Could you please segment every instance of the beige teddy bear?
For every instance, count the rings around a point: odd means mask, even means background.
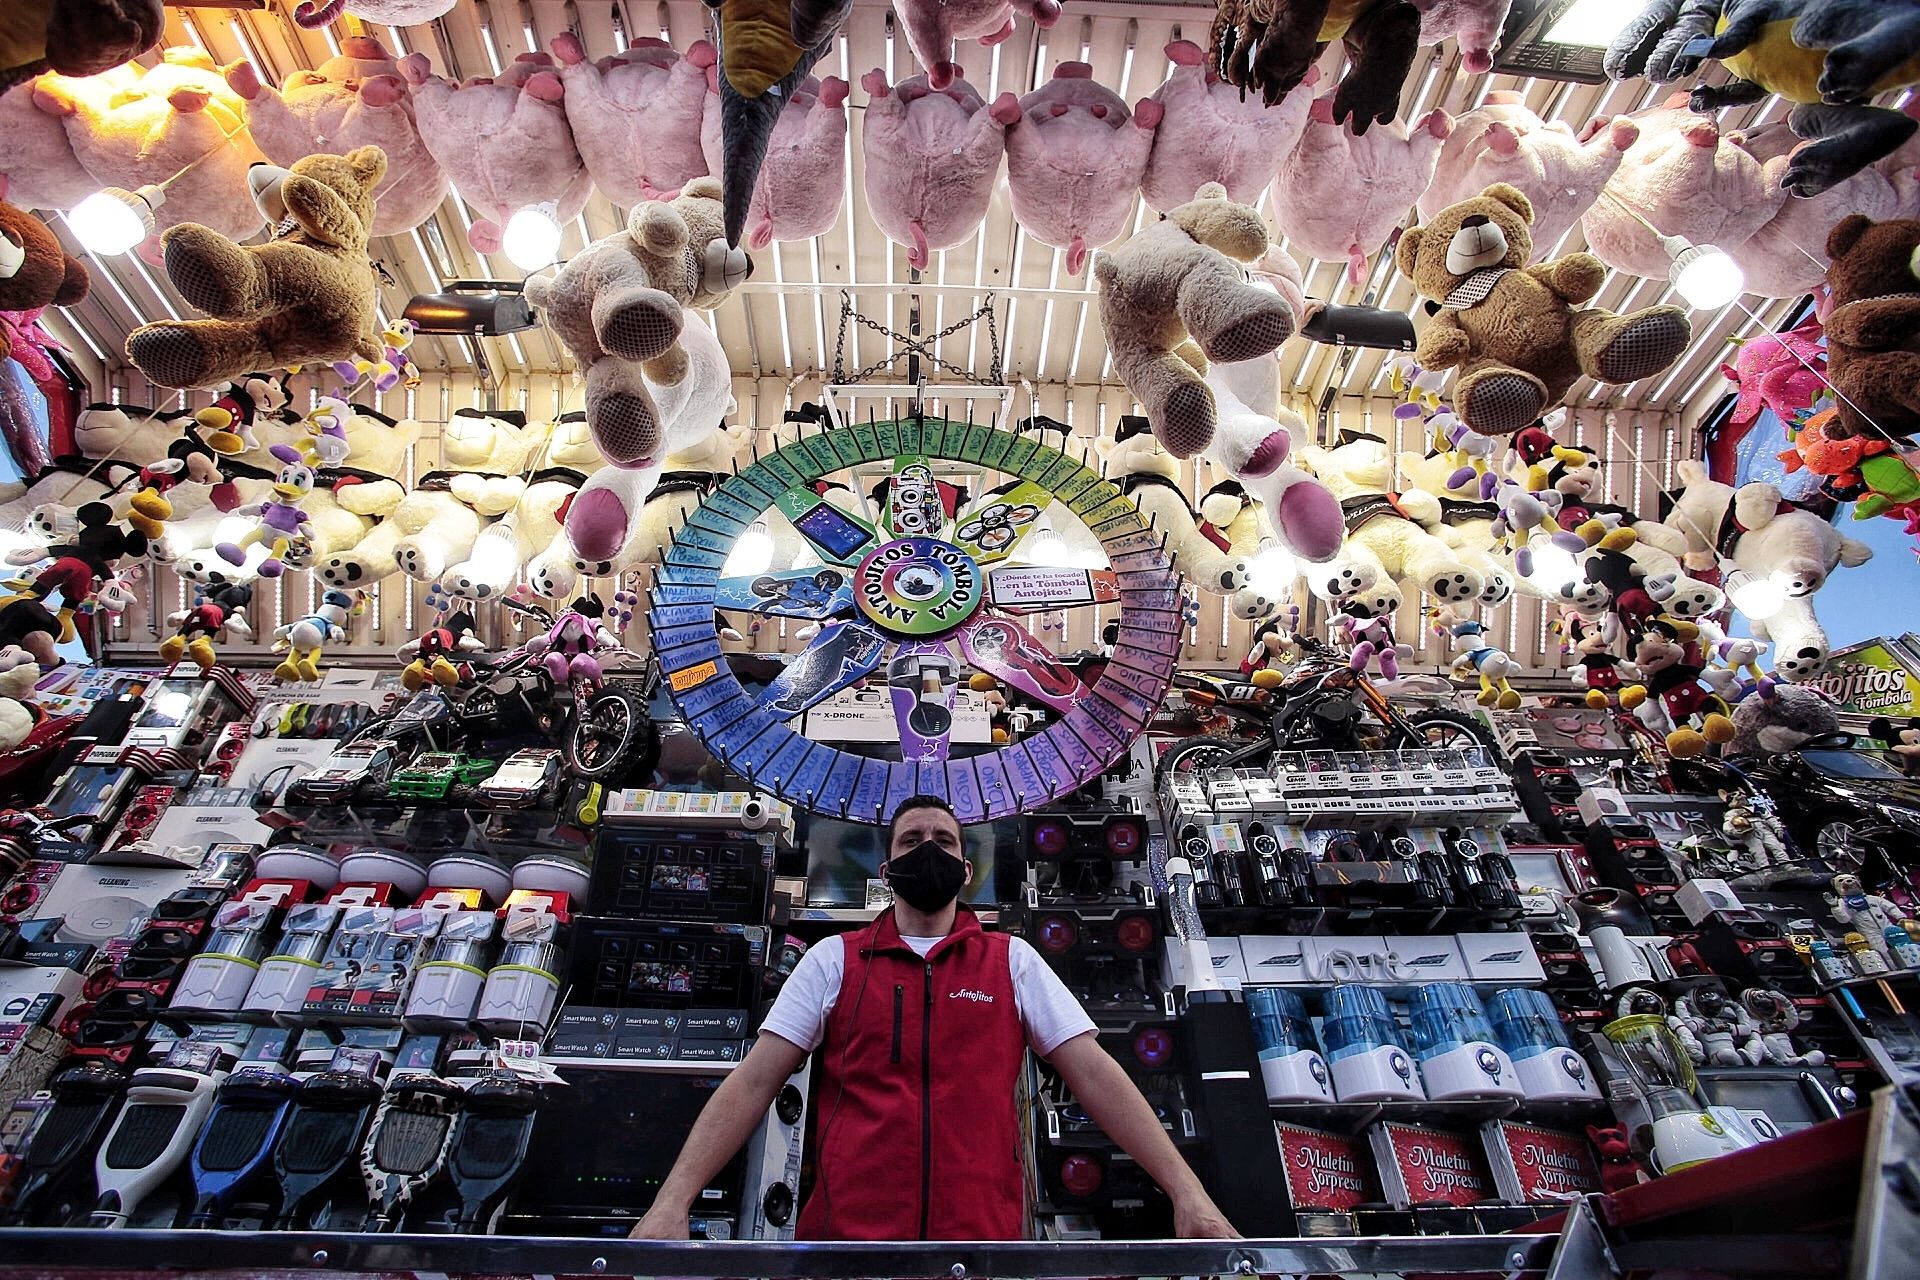
[[[729,247],[724,231],[719,179],[694,179],[672,202],[644,202],[633,209],[625,229],[586,246],[550,280],[537,276],[526,283],[527,296],[585,373],[587,422],[605,460],[620,467],[652,463],[662,437],[661,413],[641,377],[642,370],[658,384],[675,384],[687,374],[687,357],[679,344],[685,307],[713,310],[752,270],[744,251]]]
[[[1221,183],[1205,183],[1192,201],[1170,210],[1163,219],[1096,260],[1094,274],[1098,285],[1101,322],[1117,373],[1143,407],[1160,444],[1177,457],[1190,457],[1207,447],[1216,431],[1216,403],[1201,374],[1204,363],[1180,352],[1189,341],[1207,361],[1246,361],[1274,351],[1295,331],[1294,311],[1277,292],[1250,283],[1244,265],[1260,261],[1270,247],[1268,233],[1256,209],[1230,201]]]
[[[1460,419],[1481,434],[1508,434],[1529,426],[1563,397],[1581,375],[1620,385],[1656,375],[1681,355],[1691,335],[1684,309],[1658,305],[1622,315],[1583,305],[1600,291],[1607,268],[1591,254],[1577,253],[1531,266],[1533,208],[1527,197],[1511,184],[1495,183],[1482,193],[1439,210],[1426,225],[1406,229],[1396,249],[1396,262],[1435,314],[1418,339],[1414,358],[1426,370],[1458,370],[1450,398]]]

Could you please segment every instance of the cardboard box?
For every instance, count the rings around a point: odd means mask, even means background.
[[[1579,793],[1576,803],[1576,807],[1583,821],[1590,825],[1597,824],[1609,819],[1624,818],[1629,815],[1627,799],[1618,789],[1612,787],[1588,786]]]
[[[1482,1143],[1475,1138],[1426,1127],[1381,1121],[1368,1132],[1375,1157],[1382,1190],[1388,1201],[1400,1208],[1440,1203],[1468,1206],[1500,1198]]]
[[[64,866],[46,894],[35,904],[30,918],[63,921],[55,935],[57,940],[101,944],[114,939],[129,938],[139,930],[161,900],[192,883],[192,872],[185,869],[72,864]]]
[[[1481,1131],[1487,1157],[1502,1198],[1512,1202],[1534,1204],[1563,1202],[1604,1189],[1598,1166],[1585,1135],[1496,1119],[1485,1124]]]
[[[1464,933],[1455,935],[1454,940],[1465,962],[1469,979],[1475,982],[1498,983],[1506,985],[1525,985],[1544,981],[1545,975],[1530,935],[1524,932],[1501,933]]]
[[[1313,963],[1313,939],[1300,936],[1246,935],[1239,938],[1246,983],[1260,985],[1291,985],[1313,983],[1316,979]]]
[[[1718,912],[1739,912],[1745,910],[1745,905],[1728,881],[1718,878],[1696,878],[1682,885],[1674,896],[1674,902],[1684,913],[1691,924],[1698,925]]]
[[[1290,1200],[1295,1209],[1343,1213],[1379,1199],[1372,1154],[1361,1139],[1278,1122],[1275,1126]]]

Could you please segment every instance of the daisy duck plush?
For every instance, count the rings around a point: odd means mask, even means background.
[[[605,608],[597,598],[587,596],[577,600],[557,618],[545,633],[533,637],[525,643],[525,652],[537,659],[556,683],[564,684],[572,679],[581,679],[598,686],[602,674],[597,654],[620,647],[620,639],[604,622]]]
[[[286,570],[285,560],[295,541],[307,536],[308,517],[298,504],[313,490],[314,474],[301,460],[301,454],[289,445],[275,444],[269,451],[283,465],[272,483],[271,494],[266,500],[241,507],[236,514],[255,517],[258,523],[236,543],[221,543],[215,549],[222,559],[233,565],[243,564],[247,546],[262,542],[269,544],[269,555],[258,568],[262,577],[278,577]]]

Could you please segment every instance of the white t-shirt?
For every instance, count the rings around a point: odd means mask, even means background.
[[[761,1028],[811,1053],[824,1039],[828,1017],[840,997],[844,972],[844,937],[832,936],[814,945],[805,953],[780,991]],[[1095,1029],[1095,1025],[1057,975],[1024,939],[1010,938],[1009,959],[1015,1002],[1030,1048],[1044,1058],[1069,1039]],[[902,942],[923,958],[941,938],[902,935]]]

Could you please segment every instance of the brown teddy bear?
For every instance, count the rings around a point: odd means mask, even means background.
[[[161,0],[9,0],[0,30],[0,92],[48,70],[75,77],[93,76],[133,59],[158,43],[164,32],[165,16]]]
[[[1838,395],[1835,420],[1826,428],[1829,438],[1844,439],[1879,431],[1903,439],[1920,431],[1920,279],[1920,219],[1876,222],[1855,213],[1832,227],[1826,246],[1830,261],[1826,276],[1833,298],[1826,322],[1828,381]]]
[[[689,182],[672,202],[644,201],[633,208],[626,228],[590,244],[549,279],[537,276],[526,283],[527,296],[585,373],[587,423],[604,457],[616,466],[631,467],[653,459],[661,444],[663,414],[640,374],[663,386],[677,386],[687,375],[690,360],[680,341],[685,307],[711,311],[752,272],[747,254],[727,243],[719,179],[704,177]]]
[[[72,306],[86,297],[90,279],[83,265],[64,251],[52,231],[35,216],[0,200],[0,359],[12,353],[12,335],[27,328],[40,310],[50,305]],[[4,181],[0,179],[0,196],[4,196]]]
[[[1211,443],[1216,427],[1216,403],[1202,376],[1207,361],[1242,362],[1273,352],[1294,332],[1295,318],[1290,306],[1276,291],[1250,283],[1243,265],[1260,261],[1269,247],[1268,233],[1256,209],[1229,200],[1221,183],[1202,184],[1194,199],[1169,211],[1161,220],[1095,261],[1101,320],[1116,372],[1143,407],[1160,445],[1177,457],[1191,457]],[[1205,361],[1182,355],[1181,347],[1191,341]]]
[[[1473,429],[1484,434],[1508,434],[1529,426],[1563,397],[1582,374],[1607,383],[1627,383],[1659,374],[1682,354],[1692,334],[1685,312],[1676,306],[1654,306],[1624,315],[1578,306],[1597,294],[1607,270],[1596,257],[1583,252],[1530,266],[1532,207],[1526,195],[1510,184],[1496,183],[1478,195],[1442,209],[1427,225],[1406,230],[1397,248],[1397,262],[1435,314],[1419,338],[1414,357],[1426,369],[1458,369],[1452,397],[1455,412]]]
[[[383,358],[372,267],[367,255],[375,187],[387,169],[383,150],[365,145],[346,155],[315,154],[298,161],[289,171],[259,164],[250,174],[256,201],[276,231],[268,243],[246,247],[205,226],[186,222],[167,230],[163,239],[166,270],[183,298],[213,319],[156,322],[135,329],[126,342],[127,357],[155,384],[178,389],[211,388],[257,369],[362,358],[376,362]]]

